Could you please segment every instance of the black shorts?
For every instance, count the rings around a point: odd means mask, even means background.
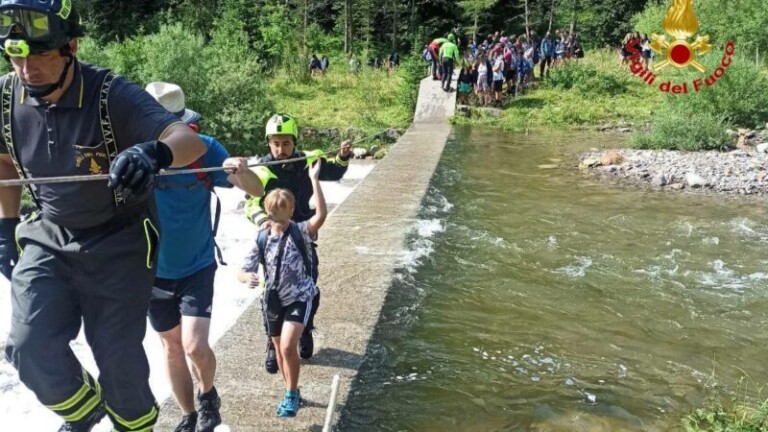
[[[503,83],[505,82],[502,80],[498,80],[500,81],[493,81],[493,87],[492,85],[493,91],[499,92],[502,91]]]
[[[516,71],[512,69],[510,69],[505,71],[505,79],[506,81],[510,81],[514,79],[515,77]]]
[[[152,326],[157,332],[164,332],[172,329],[181,323],[181,315],[186,316],[207,318],[211,317],[214,288],[214,280],[217,266],[215,263],[187,277],[179,279],[170,279],[156,278],[153,286],[149,309],[149,319]]]
[[[287,306],[280,305],[279,297],[275,291],[271,290],[265,293],[263,306],[267,323],[267,332],[270,337],[280,337],[284,321],[299,323],[306,327],[310,322],[314,298],[306,302],[295,302]]]

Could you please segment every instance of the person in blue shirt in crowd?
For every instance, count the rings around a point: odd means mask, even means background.
[[[214,290],[214,278],[217,267],[215,252],[220,253],[214,239],[217,222],[211,223],[211,194],[214,186],[228,188],[236,186],[252,196],[262,196],[264,192],[261,182],[254,172],[248,169],[246,158],[230,157],[225,147],[211,136],[198,135],[207,146],[207,151],[199,160],[183,168],[225,167],[225,171],[197,174],[185,174],[157,177],[155,195],[161,228],[158,268],[150,302],[149,315],[151,325],[160,335],[164,349],[167,370],[175,398],[181,409],[183,417],[175,432],[211,432],[222,422],[219,412],[220,400],[213,383],[216,370],[216,358],[208,342]],[[148,84],[146,89],[165,109],[176,115],[194,130],[198,131],[199,114],[186,108],[182,89],[175,84],[157,82]],[[195,411],[193,382],[185,357],[191,359],[191,368],[198,383],[197,397],[200,408]],[[216,219],[220,211],[217,201]]]
[[[541,59],[539,64],[540,70],[539,76],[542,78],[545,76],[545,69],[548,77],[549,74],[549,69],[551,69],[552,64],[555,54],[555,46],[554,42],[551,37],[551,32],[548,31],[545,36],[542,40],[540,45]]]

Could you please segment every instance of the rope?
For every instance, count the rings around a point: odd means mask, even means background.
[[[97,175],[87,175],[59,176],[3,180],[0,180],[0,187],[8,187],[25,186],[31,184],[41,185],[46,184],[97,181],[105,181],[109,179],[109,174],[99,174]],[[156,174],[158,176],[167,176],[225,171],[228,168],[220,167],[209,167],[207,168],[172,170],[163,170]],[[302,161],[315,156],[311,155],[275,161],[250,163],[246,166],[250,167],[280,165],[295,162]],[[388,128],[358,139],[352,142],[352,145],[366,141],[381,134],[390,128]],[[342,147],[338,147],[323,153],[326,154],[334,154],[340,151]],[[413,120],[413,116],[408,121]]]

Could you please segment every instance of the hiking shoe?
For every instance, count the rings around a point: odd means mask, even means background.
[[[300,404],[300,393],[298,389],[294,391],[287,390],[283,399],[279,405],[278,404],[277,415],[280,417],[295,417],[298,411]]]
[[[198,412],[193,412],[185,415],[184,414],[181,421],[174,430],[174,432],[195,432],[195,430],[198,418]]]
[[[275,348],[272,342],[271,338],[268,337],[266,350],[265,369],[268,373],[272,374],[276,374],[279,370]]]
[[[215,427],[221,424],[221,416],[219,410],[221,405],[221,401],[218,395],[216,388],[212,387],[207,393],[198,395],[197,397],[200,407],[198,411],[198,417],[195,432],[213,432]]]
[[[89,432],[106,416],[106,411],[103,404],[99,404],[86,418],[76,422],[65,422],[57,432]]]
[[[299,343],[299,352],[301,359],[309,359],[313,356],[314,348],[313,332],[311,330],[303,333],[300,338]]]

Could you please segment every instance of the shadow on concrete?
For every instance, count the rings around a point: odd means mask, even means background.
[[[363,362],[363,357],[355,353],[345,351],[333,348],[324,348],[315,353],[311,359],[305,361],[308,362],[306,363],[318,366],[325,366],[338,368],[355,369],[355,365],[359,365]]]

